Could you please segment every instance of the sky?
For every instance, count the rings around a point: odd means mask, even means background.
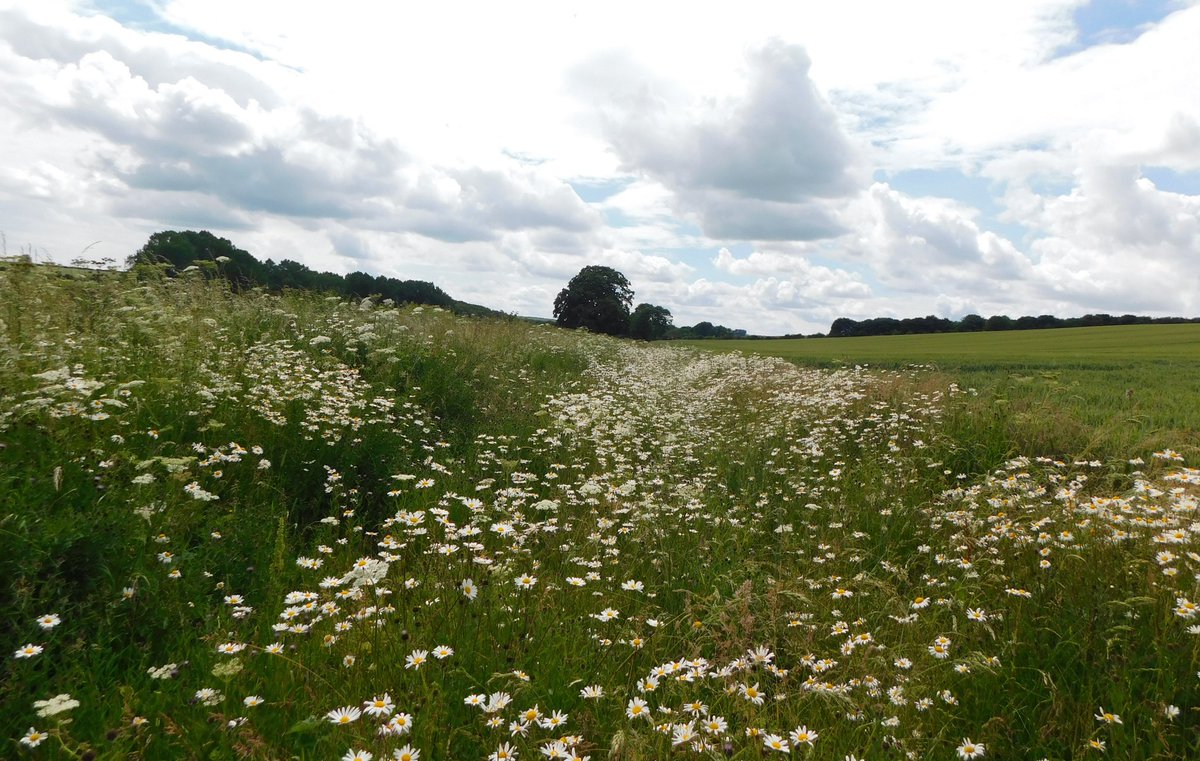
[[[679,326],[704,320],[765,335],[826,331],[835,318],[1120,313],[1200,317],[1200,0],[1045,0],[797,3],[662,1],[377,3],[373,0],[0,0],[0,231],[6,254],[29,253],[43,262],[127,257],[160,229],[207,229],[262,259],[293,259],[315,269],[434,281],[455,298],[522,315],[549,317],[555,296],[584,265],[607,265],[627,275],[639,301],[668,307]]]

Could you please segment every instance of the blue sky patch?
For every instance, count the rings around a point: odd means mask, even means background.
[[[1158,190],[1187,195],[1200,195],[1200,171],[1179,172],[1165,167],[1143,167],[1142,175],[1153,182]]]
[[[207,36],[190,29],[177,26],[167,21],[160,16],[154,4],[148,0],[94,0],[87,4],[87,9],[108,17],[127,27],[144,31],[178,35],[220,49],[247,54],[259,60],[267,59],[256,51],[232,43],[226,40]]]

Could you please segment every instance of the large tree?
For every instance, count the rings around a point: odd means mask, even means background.
[[[664,307],[641,302],[634,310],[629,321],[629,336],[645,340],[655,340],[663,338],[673,326],[672,316],[669,310]]]
[[[554,315],[558,325],[570,328],[584,327],[591,331],[613,335],[624,335],[628,330],[633,291],[625,275],[609,267],[592,265],[583,268],[556,297],[554,304]]]

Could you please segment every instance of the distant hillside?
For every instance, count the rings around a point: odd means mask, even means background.
[[[247,288],[262,287],[274,292],[290,289],[330,292],[349,297],[364,298],[374,296],[397,303],[415,303],[441,306],[456,313],[477,316],[499,316],[504,314],[486,307],[457,300],[431,282],[399,279],[357,271],[344,276],[335,273],[315,271],[298,262],[286,259],[277,263],[272,260],[260,261],[251,254],[208,231],[164,231],[153,234],[142,248],[127,259],[127,266],[165,266],[169,274],[174,275],[194,267],[210,275],[227,279],[235,290]]]

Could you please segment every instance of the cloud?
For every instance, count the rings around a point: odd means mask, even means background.
[[[1200,247],[1200,197],[1160,191],[1135,166],[1082,166],[1071,193],[1045,198],[1029,222],[1043,234],[1031,244],[1031,251],[1038,257],[1037,280],[1041,293],[1084,309],[1193,316],[1200,312],[1200,267],[1196,258]]]
[[[903,292],[923,294],[964,294],[982,291],[1004,291],[1030,274],[1031,262],[1011,241],[981,228],[976,220],[978,211],[948,199],[928,197],[914,198],[891,188],[885,183],[875,183],[846,215],[857,232],[845,241],[846,252],[869,263],[874,276],[889,287]]]
[[[223,221],[227,230],[248,226],[248,215],[275,215],[303,219],[353,221],[367,228],[414,232],[443,241],[493,240],[506,230],[557,230],[574,233],[596,229],[601,219],[563,181],[512,161],[489,168],[428,165],[409,154],[395,138],[382,136],[360,119],[321,111],[301,100],[283,101],[277,93],[298,90],[297,74],[248,56],[203,46],[172,35],[133,32],[101,17],[65,16],[47,20],[9,10],[2,16],[23,31],[19,44],[0,45],[0,103],[16,117],[17,130],[77,131],[101,139],[98,148],[58,164],[62,171],[105,177],[111,214],[146,219],[145,210],[161,209],[163,222],[204,226]],[[172,54],[180,54],[187,63],[171,63]]]
[[[859,183],[855,151],[838,124],[837,118],[809,78],[810,60],[802,47],[773,41],[748,55],[748,88],[744,94],[724,102],[693,102],[669,83],[657,80],[622,54],[608,53],[576,68],[571,78],[579,95],[597,104],[600,129],[626,170],[652,179],[672,191],[679,207],[697,214],[705,233],[714,238],[778,240],[806,240],[829,237],[841,229],[824,200],[853,194]]]
[[[766,280],[759,280],[761,289],[772,291],[787,301],[805,300],[822,303],[849,298],[868,298],[873,294],[870,286],[858,275],[849,271],[810,263],[805,257],[792,254],[756,251],[743,258],[736,258],[727,248],[721,248],[713,262],[718,269],[732,274],[767,276]]]

